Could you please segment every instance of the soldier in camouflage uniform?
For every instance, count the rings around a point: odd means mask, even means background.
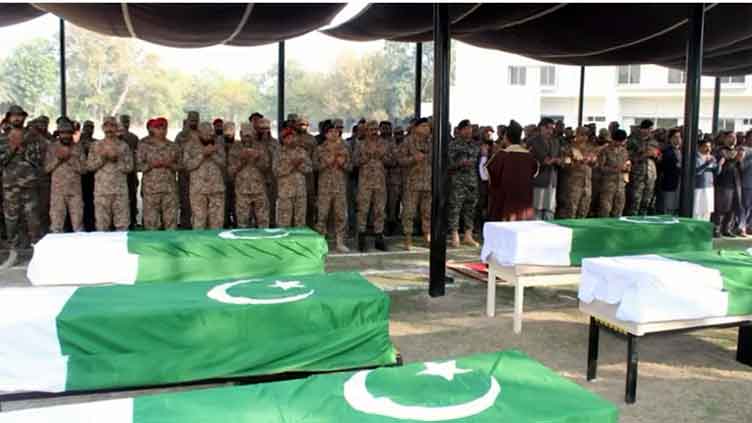
[[[179,147],[167,138],[168,123],[165,118],[158,118],[148,120],[147,127],[152,135],[139,142],[137,153],[137,168],[142,174],[143,216],[144,227],[148,230],[158,230],[163,227],[167,230],[175,230],[177,226],[177,220],[179,205],[177,175],[179,169],[181,156]]]
[[[391,164],[393,160],[390,144],[379,137],[378,122],[370,121],[365,124],[366,136],[364,141],[359,143],[357,150],[356,162],[360,168],[359,183],[357,197],[358,247],[361,252],[366,252],[366,226],[369,210],[372,214],[375,240],[375,248],[386,252],[386,245],[383,237],[384,221],[384,216],[386,205],[386,171],[385,166]]]
[[[452,238],[452,246],[456,248],[460,247],[459,227],[461,214],[464,225],[464,243],[475,247],[479,246],[472,236],[475,214],[475,208],[478,198],[478,163],[480,155],[480,145],[471,138],[473,129],[469,120],[462,120],[458,126],[458,136],[450,142],[448,150],[448,168],[451,173],[450,186],[450,193],[448,205],[448,225]]]
[[[23,123],[27,115],[20,106],[12,105],[6,115],[12,127],[0,142],[0,162],[3,168],[3,180],[4,212],[10,250],[8,258],[1,268],[6,269],[14,265],[17,259],[17,251],[21,246],[21,241],[19,219],[23,216],[27,222],[29,240],[33,243],[37,241],[40,235],[38,187],[38,180],[43,163],[43,159],[38,143],[28,143],[25,139]]]
[[[319,233],[326,235],[326,224],[331,213],[334,215],[335,236],[336,250],[342,254],[350,251],[345,245],[347,209],[346,194],[347,174],[352,168],[352,163],[348,149],[341,138],[339,132],[335,126],[328,122],[321,127],[326,140],[315,150],[313,163],[315,168],[319,170],[318,189],[318,222],[316,228]]]
[[[598,217],[620,217],[624,208],[625,198],[625,179],[629,172],[631,164],[628,153],[624,145],[626,138],[626,133],[622,130],[616,130],[612,136],[612,141],[598,153],[596,167],[600,170],[601,178],[598,212]]]
[[[656,163],[660,151],[660,147],[655,139],[652,138],[651,131],[653,124],[651,120],[645,120],[640,124],[639,137],[631,138],[627,147],[629,151],[632,164],[632,169],[630,175],[627,215],[644,215],[648,213],[654,200],[654,193],[657,176],[657,168]]]
[[[182,168],[178,173],[179,196],[180,204],[180,227],[184,229],[190,229],[192,224],[190,193],[190,172]],[[198,143],[199,136],[198,135],[199,113],[196,111],[188,111],[183,130],[177,135],[174,142],[180,149],[182,155],[190,143],[194,142]]]
[[[270,121],[265,118],[261,117],[255,120],[254,127],[254,142],[264,146],[268,156],[273,159],[278,153],[280,149],[280,145],[278,141],[271,136],[270,127]],[[269,220],[270,226],[278,226],[277,213],[277,181],[270,166],[264,173],[266,181],[266,189],[269,207]]]
[[[235,183],[228,170],[225,175],[225,228],[232,228],[237,227],[236,196]],[[226,155],[228,159],[228,167],[229,169],[230,152],[236,143],[235,134],[236,126],[234,122],[223,122],[222,135],[217,137],[218,141],[221,140],[224,144]],[[251,124],[247,124],[249,128]]]
[[[194,229],[221,229],[224,223],[225,187],[224,178],[226,162],[226,156],[223,145],[217,145],[213,125],[208,122],[202,122],[198,127],[199,141],[188,142],[183,153],[183,168],[190,173],[190,198],[192,213],[192,225]]]
[[[387,235],[393,235],[399,233],[399,221],[400,207],[403,197],[404,175],[403,169],[395,159],[401,155],[404,138],[404,128],[397,126],[394,131],[394,136],[390,138],[390,148],[393,153],[394,160],[387,165],[387,209],[386,213],[387,231]],[[391,129],[388,126],[383,128],[390,133]]]
[[[128,202],[127,174],[132,172],[134,167],[133,156],[128,145],[117,137],[118,123],[114,117],[106,117],[103,123],[104,139],[94,144],[91,149],[87,161],[87,166],[90,171],[95,172],[95,185],[94,200],[97,231],[109,231],[113,225],[117,231],[127,231],[130,221],[130,208]]]
[[[273,158],[272,168],[277,181],[278,197],[277,222],[280,227],[290,227],[294,225],[300,227],[305,226],[307,200],[305,175],[312,171],[312,165],[310,157],[305,149],[296,143],[294,131],[292,128],[285,128],[281,133],[282,145],[278,152]]]
[[[81,175],[85,165],[85,158],[80,144],[73,143],[73,135],[74,129],[70,122],[63,120],[57,125],[58,140],[52,143],[47,150],[44,167],[46,172],[51,175],[50,226],[51,232],[58,233],[63,232],[67,212],[70,217],[71,225],[74,232],[81,232],[83,228],[83,205],[81,181]]]
[[[305,149],[312,161],[317,144],[314,136],[308,132],[310,123],[306,117],[300,116],[294,116],[294,122],[296,134],[296,142]],[[307,214],[306,219],[307,225],[311,227],[315,226],[316,220],[316,170],[306,175],[307,205]]]
[[[592,169],[596,161],[596,156],[588,141],[588,134],[586,128],[580,127],[577,131],[573,142],[562,148],[562,169],[565,175],[562,186],[562,202],[559,206],[560,217],[566,219],[587,217],[589,212],[592,192]]]
[[[592,166],[591,187],[591,205],[589,215],[591,217],[597,216],[599,204],[599,197],[601,182],[601,178],[600,169],[596,166]],[[597,163],[597,157],[600,151],[606,147],[610,141],[611,136],[609,130],[603,127],[599,132],[598,136],[595,140],[591,142],[592,153],[595,155]],[[615,127],[614,131],[619,129]]]
[[[49,232],[50,218],[49,212],[50,210],[50,175],[45,172],[43,167],[40,167],[37,186],[38,191],[39,207],[40,237]],[[46,152],[51,141],[48,137],[50,135],[48,131],[49,118],[41,116],[28,122],[28,127],[25,133],[26,143],[37,143],[39,147],[42,159],[46,157]]]
[[[89,171],[87,167],[83,165],[81,180],[83,204],[83,223],[85,231],[95,231],[94,194],[94,188],[95,182],[94,177],[94,173]],[[91,148],[96,141],[93,137],[94,129],[94,123],[90,120],[85,120],[79,141],[84,159],[84,164],[86,163]]]
[[[411,134],[405,140],[403,153],[398,158],[399,163],[406,168],[407,178],[405,190],[405,207],[402,217],[402,225],[405,232],[405,249],[409,251],[412,247],[412,235],[413,221],[418,207],[420,208],[422,229],[425,241],[430,243],[431,207],[431,156],[430,127],[427,118],[422,118],[417,120]]]
[[[127,175],[128,196],[130,215],[130,223],[129,228],[134,229],[138,221],[137,217],[138,213],[137,203],[138,183],[138,178],[135,166],[133,171]],[[131,116],[123,113],[120,117],[120,123],[124,130],[123,139],[128,145],[130,150],[134,156],[134,164],[135,162],[135,156],[138,149],[139,137],[133,133],[129,131],[131,120]]]
[[[243,228],[249,227],[250,217],[253,215],[257,228],[269,228],[269,206],[266,188],[266,175],[271,165],[271,158],[266,146],[253,139],[254,132],[250,123],[242,123],[240,132],[241,141],[232,145],[228,158],[228,174],[234,181],[236,205],[235,207],[238,227]]]

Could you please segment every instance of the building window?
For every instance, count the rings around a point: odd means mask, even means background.
[[[523,86],[526,85],[526,68],[521,66],[509,66],[509,85],[519,85]]]
[[[724,84],[744,84],[745,82],[745,77],[746,76],[742,75],[740,76],[720,77],[721,83]]]
[[[604,122],[606,121],[606,117],[604,116],[588,116],[587,118],[587,122]]]
[[[673,69],[669,69],[668,76],[668,83],[671,84],[681,84],[686,83],[686,76],[685,72],[679,70]]]
[[[670,129],[678,127],[678,119],[674,118],[657,118],[656,121],[656,127],[659,128]]]
[[[618,84],[640,84],[640,65],[628,65],[626,66],[618,66]]]
[[[735,119],[731,118],[719,118],[718,123],[719,132],[720,131],[734,131],[735,129]]]
[[[545,118],[549,118],[553,120],[555,122],[561,121],[564,122],[564,116],[562,115],[541,115],[541,119]]]
[[[555,86],[556,82],[555,66],[542,66],[540,69],[540,86]]]

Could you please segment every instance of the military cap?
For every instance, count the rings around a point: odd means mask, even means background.
[[[71,122],[67,120],[63,120],[57,124],[57,131],[60,132],[74,132],[74,128]]]
[[[654,125],[653,121],[648,119],[646,119],[642,121],[640,125],[640,129],[649,129],[653,127]]]
[[[333,124],[331,120],[327,120],[322,123],[321,130],[321,134],[326,135],[329,130],[336,129],[335,125]]]
[[[228,129],[232,129],[234,130],[236,126],[235,122],[229,121],[223,123],[223,127],[226,131]]]
[[[394,132],[396,133],[400,132],[404,132],[404,130],[403,126],[397,126],[394,128]]]
[[[284,138],[288,136],[294,135],[294,131],[293,129],[288,127],[289,128],[284,128],[281,132],[281,138]]]
[[[391,127],[392,125],[393,124],[389,121],[381,121],[379,124],[379,126],[387,126]]]
[[[240,132],[241,136],[245,134],[250,135],[253,133],[253,128],[250,122],[242,122],[240,126]]]
[[[461,121],[460,121],[457,127],[457,129],[462,129],[469,126],[472,126],[470,120],[466,119],[465,119]]]
[[[299,115],[295,113],[291,113],[287,115],[287,119],[285,120],[292,121],[296,121],[299,119]]]
[[[68,116],[59,116],[56,120],[56,124],[60,124],[63,120],[64,121],[72,122],[72,118],[71,120]],[[46,118],[46,116],[40,116],[40,120],[42,118]]]
[[[212,122],[212,125],[217,125],[217,123],[221,123],[224,124],[224,123],[223,119],[219,118],[215,118]]]
[[[158,118],[149,119],[147,122],[147,128],[156,127],[167,127],[168,125],[168,121],[166,118],[162,117],[158,117]]]
[[[495,130],[490,126],[484,126],[481,131],[484,132],[490,132],[495,133]]]
[[[599,137],[604,138],[605,138],[609,137],[610,133],[608,129],[604,128],[601,128],[599,131]]]
[[[414,125],[415,126],[417,126],[423,124],[428,124],[430,119],[423,117],[420,118],[415,120]]]
[[[253,119],[254,117],[263,118],[265,117],[260,113],[258,112],[254,112],[248,117],[249,121]]]
[[[50,118],[49,117],[45,115],[42,115],[38,117],[38,119],[39,121],[44,123],[49,124],[50,120]]]
[[[304,115],[299,115],[295,120],[296,124],[300,124],[302,123],[309,124],[309,119]]]
[[[268,129],[270,128],[271,122],[269,119],[265,118],[262,117],[258,122],[258,124],[260,127],[265,125],[267,130]]]
[[[10,106],[6,113],[6,118],[12,115],[22,115],[27,118],[28,114],[21,106],[15,104]]]
[[[187,114],[187,119],[189,120],[196,119],[194,120],[199,120],[199,112],[197,111],[188,111]]]
[[[377,129],[378,129],[379,125],[377,121],[375,120],[370,120],[366,122],[365,127],[365,128],[370,129],[370,128]]]
[[[626,140],[627,136],[626,132],[624,130],[618,129],[620,130],[616,130],[612,136],[613,141],[622,141]]]
[[[86,120],[86,122],[85,120],[83,124],[84,128],[86,126],[94,126],[94,122],[90,120]]]
[[[116,126],[118,125],[118,123],[117,119],[113,116],[108,116],[103,119],[103,123],[102,124],[103,126],[109,124]]]

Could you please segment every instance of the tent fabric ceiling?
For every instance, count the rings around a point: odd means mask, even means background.
[[[575,65],[615,65],[641,63],[652,63],[683,69],[686,49],[688,4],[645,3],[579,4],[554,3],[544,4],[518,4],[500,3],[476,5],[463,15],[452,19],[451,30],[453,38],[480,47],[500,50],[525,56],[545,62]],[[706,4],[704,47],[706,56],[703,72],[708,75],[740,74],[752,70],[752,62],[746,61],[752,53],[752,28],[748,23],[752,17],[752,4]],[[432,22],[433,4],[411,4],[409,14],[405,12],[405,4],[375,4],[368,6],[356,17],[336,27],[324,31],[327,35],[350,40],[369,40],[379,38],[398,41],[417,42],[432,40],[431,30],[414,22]]]
[[[16,23],[49,12],[78,26],[106,35],[120,37],[133,37],[156,44],[182,48],[192,48],[223,44],[242,46],[253,46],[272,43],[299,36],[327,25],[347,5],[342,3],[215,3],[174,4],[154,3],[107,3],[103,4],[61,3],[34,3],[33,7],[28,4],[19,4],[17,10],[33,10],[35,15],[13,21],[0,14],[0,26]],[[0,7],[0,13],[6,12],[7,4]]]
[[[36,18],[44,14],[44,12],[37,9],[30,4],[22,3],[0,3],[0,27],[13,25]]]

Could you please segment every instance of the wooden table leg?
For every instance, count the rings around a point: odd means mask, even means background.
[[[487,294],[487,307],[486,313],[488,317],[495,317],[495,307],[496,285],[496,271],[495,264],[491,260],[488,265],[488,271]]]
[[[587,367],[587,380],[590,381],[594,380],[597,376],[597,371],[599,347],[599,323],[594,317],[590,317],[588,350]]]
[[[738,339],[736,359],[739,362],[752,367],[752,324],[744,324],[739,327],[738,334]]]
[[[627,354],[627,365],[626,386],[625,399],[626,403],[631,404],[635,403],[636,399],[637,380],[638,372],[638,363],[639,359],[638,354],[638,337],[631,334],[627,334],[628,351]]]
[[[515,279],[515,298],[514,303],[513,326],[514,332],[517,334],[521,334],[523,313],[524,295],[524,291],[525,287],[524,282],[519,279]]]

